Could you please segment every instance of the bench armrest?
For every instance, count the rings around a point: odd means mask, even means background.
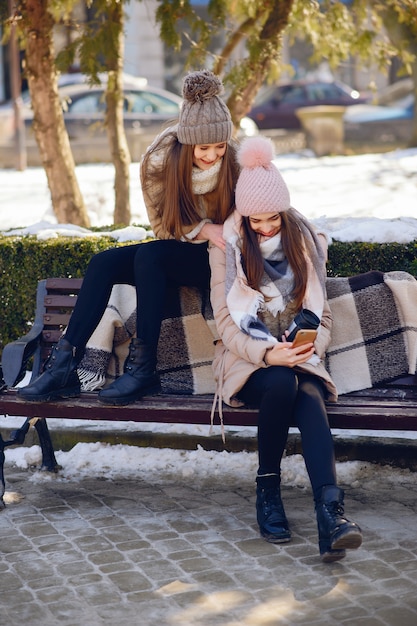
[[[4,381],[8,386],[12,387],[18,384],[25,376],[28,361],[35,353],[40,344],[43,328],[44,300],[46,293],[46,280],[39,281],[37,290],[35,319],[32,327],[29,332],[18,339],[6,345],[3,350],[1,366],[3,371],[3,377]]]
[[[18,384],[25,376],[28,361],[35,352],[40,343],[40,339],[41,333],[30,339],[29,334],[17,340],[6,345],[3,350],[2,357],[2,363],[3,377],[4,381],[7,385],[12,387]]]

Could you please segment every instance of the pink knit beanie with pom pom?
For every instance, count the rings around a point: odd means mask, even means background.
[[[264,137],[258,136],[245,139],[240,146],[238,153],[238,160],[242,168],[237,184],[235,196],[237,212],[244,216],[249,216],[257,214],[282,212],[291,208],[289,191],[280,173],[272,162],[274,153],[272,141]]]

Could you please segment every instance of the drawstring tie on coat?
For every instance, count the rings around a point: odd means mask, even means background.
[[[225,444],[225,436],[223,416],[223,381],[225,366],[225,359],[226,353],[223,353],[220,364],[220,369],[218,378],[216,382],[216,388],[212,405],[211,413],[210,418],[210,427],[209,434],[213,435],[214,417],[218,405],[218,410],[221,429],[221,433],[223,444]]]

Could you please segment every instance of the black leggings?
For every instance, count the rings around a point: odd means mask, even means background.
[[[186,286],[193,286],[203,289],[209,288],[210,274],[207,247],[206,243],[194,244],[172,240],[156,240],[145,243],[109,249],[93,256],[89,263],[79,295],[66,332],[66,339],[74,346],[83,349],[99,322],[104,312],[110,296],[112,288],[115,284],[128,284],[136,287],[137,301],[141,303],[137,307],[137,336],[156,349],[159,337],[167,287],[171,285]]]
[[[301,434],[304,459],[315,499],[319,496],[321,488],[325,485],[336,485],[335,457],[332,437],[328,422],[324,399],[323,383],[315,376],[297,372],[290,368],[279,366],[273,366],[266,368],[262,368],[253,373],[238,395],[246,404],[259,407],[258,426],[258,436],[259,474],[280,473],[281,459],[285,449],[290,423],[294,422]]]

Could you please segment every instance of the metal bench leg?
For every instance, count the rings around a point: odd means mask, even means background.
[[[31,418],[26,420],[24,424],[17,430],[11,433],[12,437],[9,441],[5,442],[5,446],[12,445],[23,445],[25,438],[30,426],[34,426],[37,432],[42,453],[42,460],[41,471],[47,471],[56,472],[59,467],[55,457],[54,450],[47,423],[45,418]]]
[[[4,449],[9,446],[14,445],[19,445],[23,444],[26,435],[30,426],[30,422],[27,418],[24,424],[20,428],[16,430],[11,432],[11,439],[4,441],[0,433],[0,508],[4,508],[5,506],[4,500],[5,486],[4,470],[5,456]]]
[[[4,449],[9,446],[23,444],[27,433],[31,425],[34,425],[37,431],[42,453],[42,460],[41,471],[58,472],[59,466],[55,457],[53,446],[46,420],[41,418],[26,419],[20,428],[11,432],[11,439],[4,441],[0,433],[0,509],[5,507],[4,499],[5,487],[4,467],[5,459]]]
[[[43,418],[36,418],[35,427],[37,432],[42,453],[42,460],[41,471],[58,472],[59,466],[56,460],[53,446],[46,420]]]
[[[23,445],[26,435],[29,430],[31,423],[29,419],[26,419],[22,426],[18,429],[11,432],[11,439],[5,442],[5,446],[16,445]]]

